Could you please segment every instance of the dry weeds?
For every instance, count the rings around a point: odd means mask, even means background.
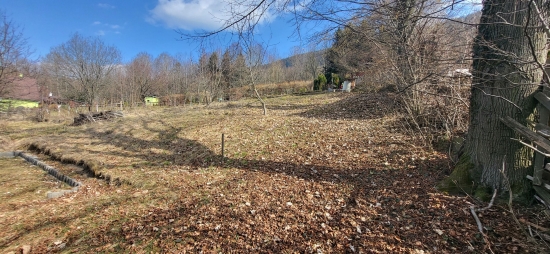
[[[79,191],[58,199],[26,198],[16,205],[11,201],[1,205],[0,246],[4,251],[16,251],[21,245],[31,245],[34,252],[139,252],[252,252],[273,253],[348,252],[371,253],[485,253],[491,250],[502,253],[542,251],[526,244],[523,233],[516,228],[506,210],[497,205],[480,214],[491,245],[486,246],[468,209],[475,200],[465,197],[448,196],[433,187],[448,173],[451,166],[446,154],[422,147],[420,142],[400,128],[401,115],[396,112],[396,97],[391,94],[353,94],[331,93],[303,96],[286,96],[267,99],[269,116],[262,116],[259,103],[252,100],[172,108],[154,107],[125,111],[125,118],[69,128],[66,122],[35,123],[29,120],[3,122],[0,126],[1,137],[11,143],[8,147],[23,148],[31,144],[65,162],[85,162],[96,172],[123,180],[123,185],[109,184],[104,180],[77,174],[78,168],[40,155],[46,161],[85,184]],[[548,220],[539,211],[522,208],[516,211],[520,218],[548,228]],[[20,180],[23,189],[53,188],[47,184],[36,187],[32,180]],[[222,163],[221,155],[221,133],[225,134],[225,158]],[[43,171],[35,172],[43,178]]]

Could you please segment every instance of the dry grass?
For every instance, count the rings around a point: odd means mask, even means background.
[[[295,94],[301,93],[305,93],[312,90],[313,86],[313,81],[290,81],[286,82],[267,84],[260,84],[255,86],[261,96],[277,96]],[[242,86],[244,87],[232,88],[230,92],[231,94],[232,100],[238,100],[245,97],[254,97],[255,95],[250,86]]]
[[[450,166],[446,155],[423,147],[396,124],[402,116],[394,111],[395,95],[326,93],[306,96],[285,96],[267,99],[268,115],[263,117],[259,102],[250,100],[189,107],[132,109],[125,112],[125,118],[74,127],[67,125],[67,121],[54,119],[46,123],[36,123],[24,118],[0,123],[0,133],[10,149],[24,149],[31,145],[51,156],[41,155],[42,159],[85,184],[79,191],[59,199],[47,200],[33,196],[37,188],[51,189],[50,184],[35,188],[32,180],[24,180],[29,197],[16,206],[2,205],[0,247],[5,251],[15,251],[21,245],[31,245],[35,252],[174,252],[316,252],[347,252],[351,251],[406,253],[421,252],[454,253],[475,250],[483,253],[485,246],[481,239],[476,238],[477,229],[469,215],[461,211],[474,201],[461,197],[450,197],[436,191],[433,186]],[[486,212],[484,224],[499,231],[489,239],[500,245],[499,252],[509,252],[510,248],[529,250],[519,242],[512,243],[501,235],[521,238],[522,233],[508,226],[507,215],[498,210]],[[109,184],[104,179],[90,178],[77,173],[74,166],[50,159],[88,164],[97,174],[123,180],[121,185]],[[225,161],[221,163],[221,133],[225,134]]]

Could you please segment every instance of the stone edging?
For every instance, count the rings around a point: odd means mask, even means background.
[[[67,176],[62,174],[56,169],[40,161],[34,157],[31,156],[19,151],[14,151],[13,154],[14,156],[18,156],[23,158],[30,163],[34,164],[34,165],[38,166],[60,181],[64,182],[72,187],[76,187],[77,188],[81,186],[81,183],[76,181],[73,179]]]

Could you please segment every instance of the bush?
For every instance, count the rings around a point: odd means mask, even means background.
[[[340,89],[340,79],[338,75],[339,74],[333,74],[333,80],[332,80],[338,89],[339,87]]]
[[[324,74],[319,74],[319,76],[314,81],[314,90],[324,90],[326,86],[327,82],[327,80]]]
[[[327,80],[324,74],[319,74],[318,78],[319,82],[319,87],[320,89],[318,90],[324,90],[326,86],[327,82]]]

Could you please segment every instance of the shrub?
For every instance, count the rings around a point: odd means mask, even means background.
[[[319,74],[319,76],[314,81],[314,90],[324,90],[326,86],[327,82],[327,80],[324,74]]]

